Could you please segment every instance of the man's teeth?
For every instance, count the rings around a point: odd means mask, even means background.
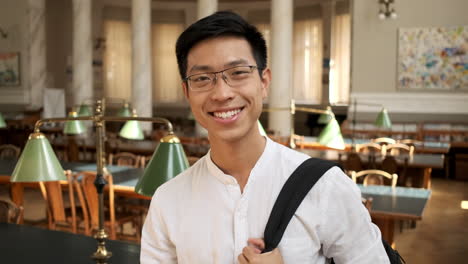
[[[230,118],[235,115],[239,113],[242,110],[238,109],[237,110],[233,110],[225,112],[214,112],[214,116],[219,118],[226,119]]]

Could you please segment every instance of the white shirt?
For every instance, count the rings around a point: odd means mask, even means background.
[[[234,177],[225,174],[211,161],[210,152],[191,167],[170,181],[159,187],[153,197],[142,233],[140,260],[142,264],[169,263],[192,264],[222,264],[237,263],[237,257],[246,245],[249,238],[262,238],[269,215],[282,186],[291,174],[308,156],[290,149],[267,139],[265,150],[252,170],[242,194]],[[361,194],[357,187],[339,168],[335,167],[325,173],[312,189],[299,207],[288,226],[280,243],[279,248],[285,264],[316,263],[326,263],[326,258],[334,257],[335,263],[357,263],[361,264],[390,263],[382,245],[380,231],[371,221],[369,214],[361,202]]]

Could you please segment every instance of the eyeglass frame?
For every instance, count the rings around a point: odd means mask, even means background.
[[[249,67],[250,69],[250,73],[253,73],[254,70],[260,68],[256,65],[238,65],[236,66],[231,67],[215,72],[205,72],[193,74],[183,78],[183,82],[186,82],[189,89],[196,92],[207,91],[211,90],[214,86],[215,82],[218,78],[217,76],[220,72],[221,74],[222,78],[226,84],[232,87],[232,85],[228,83],[226,79],[229,78],[224,75],[224,72],[238,67]],[[216,77],[211,81],[211,86],[208,87],[210,88],[200,89],[192,89],[189,83],[189,78],[190,78],[197,75],[201,75],[202,74],[212,74]]]

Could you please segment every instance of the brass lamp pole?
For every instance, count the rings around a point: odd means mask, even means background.
[[[327,114],[332,116],[332,119],[334,119],[334,113],[330,110],[329,109],[325,110],[313,108],[303,107],[296,107],[294,99],[291,99],[290,107],[286,107],[268,108],[263,109],[264,112],[288,111],[289,111],[291,115],[290,134],[289,145],[291,148],[295,148],[296,146],[294,139],[295,132],[294,127],[294,118],[296,111],[303,112],[314,113],[323,114]]]
[[[25,182],[26,181],[45,181],[37,175],[37,171],[31,173],[31,165],[37,160],[31,152],[40,151],[43,145],[46,150],[38,156],[42,157],[46,157],[47,162],[51,161],[54,166],[42,166],[50,170],[51,168],[59,174],[56,178],[64,177],[59,173],[64,173],[48,142],[40,131],[41,125],[45,123],[75,121],[79,120],[86,121],[92,121],[96,128],[97,157],[96,162],[97,170],[96,179],[94,183],[98,194],[99,222],[98,230],[94,237],[98,243],[97,249],[91,257],[98,263],[106,264],[112,253],[106,249],[105,242],[107,235],[104,226],[104,213],[103,190],[107,182],[104,178],[105,153],[104,149],[105,133],[105,124],[107,121],[114,122],[121,122],[134,120],[148,122],[161,123],[166,125],[169,135],[165,137],[166,141],[161,141],[160,145],[164,145],[164,143],[178,143],[180,146],[180,142],[175,136],[173,132],[173,127],[168,119],[156,117],[120,117],[104,116],[104,100],[98,100],[94,115],[89,116],[58,118],[41,119],[36,122],[34,132],[30,137],[13,173],[11,181]],[[188,166],[188,162],[183,153],[182,165],[176,165],[170,171],[177,174]],[[164,160],[168,165],[171,165],[171,158]],[[172,149],[170,151],[179,153],[184,150]],[[154,174],[147,169],[144,176],[147,174]],[[152,195],[151,191],[143,194],[146,195]],[[152,190],[156,189],[158,185],[154,185]],[[48,172],[44,174],[53,174],[54,172]],[[49,180],[57,180],[55,179],[46,179]],[[139,194],[141,191],[136,190]],[[37,140],[33,142],[30,140]]]

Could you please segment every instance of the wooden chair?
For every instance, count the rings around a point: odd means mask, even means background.
[[[5,145],[0,145],[0,159],[18,159],[20,155],[21,149],[18,147],[14,145],[10,144],[3,144]]]
[[[121,210],[116,210],[115,201],[113,179],[111,174],[106,173],[104,176],[108,183],[105,192],[107,204],[104,209],[105,221],[104,220],[105,227],[109,233],[109,238],[114,240],[118,238],[118,232],[120,237],[123,237],[123,224],[128,223],[132,223],[136,231],[135,230],[134,240],[139,241],[140,237],[140,221],[135,215],[127,214]],[[81,191],[83,192],[89,212],[90,220],[90,231],[99,229],[99,204],[97,191],[94,182],[96,178],[96,172],[90,171],[78,172],[76,176],[80,181]]]
[[[140,156],[139,168],[145,168],[148,164],[152,157],[151,155],[149,156]]]
[[[379,137],[381,138],[372,139],[372,142],[376,143],[380,145],[384,145],[395,144],[396,142],[397,141],[391,138],[383,137]]]
[[[124,166],[133,167],[135,168],[140,167],[140,156],[134,154],[129,152],[119,152],[121,153],[113,154],[114,153],[109,154],[109,162],[108,160],[109,165],[113,165],[114,164],[120,166]]]
[[[408,165],[408,159],[406,156],[404,160],[403,166],[399,166],[394,156],[391,156],[387,155],[382,161],[380,165],[380,169],[387,172],[391,174],[398,174],[398,180],[397,185],[401,186],[405,186],[406,177],[406,173]]]
[[[57,181],[39,182],[41,193],[46,202],[46,206],[48,223],[48,228],[52,230],[65,230],[73,233],[77,233],[77,215],[74,192],[75,185],[73,182],[71,171],[64,171],[67,178],[68,196],[70,206],[66,207],[63,195],[62,185],[62,181]],[[84,223],[84,232],[87,233],[88,219],[84,201],[82,196],[79,196],[79,200],[81,208],[81,218]]]
[[[385,145],[381,145],[374,142],[368,142],[370,143],[357,144],[356,147],[356,152],[365,153],[363,154],[368,154],[368,168],[376,168],[375,160],[375,156],[378,154],[384,155],[386,152],[386,147]]]
[[[21,219],[23,216],[24,211],[22,206],[18,206],[9,200],[1,198],[0,199],[0,223],[11,223],[20,224]]]
[[[382,154],[385,149],[385,146],[383,146],[374,142],[368,142],[370,143],[357,144],[356,147],[356,152],[364,153],[368,153],[373,154],[380,153]]]
[[[364,166],[359,154],[358,154],[354,152],[348,152],[347,155],[346,160],[343,162],[342,162],[344,170],[349,173],[352,171],[360,171],[364,169]]]
[[[386,151],[389,151],[391,155],[398,155],[402,153],[405,153],[411,156],[412,155],[414,154],[414,146],[409,146],[405,144],[399,143],[394,143],[396,144],[391,144],[386,147]]]
[[[412,139],[401,139],[403,140],[399,140],[395,143],[407,144],[406,145],[410,146],[414,146],[423,144],[423,142],[421,141],[416,140]]]
[[[377,170],[374,169],[370,170],[365,170],[357,172],[356,171],[352,171],[351,173],[351,177],[354,182],[357,182],[357,178],[362,177],[364,177],[363,185],[365,186],[370,185],[384,185],[384,178],[391,180],[391,186],[394,187],[396,186],[398,178],[398,174],[391,174],[381,170]]]

